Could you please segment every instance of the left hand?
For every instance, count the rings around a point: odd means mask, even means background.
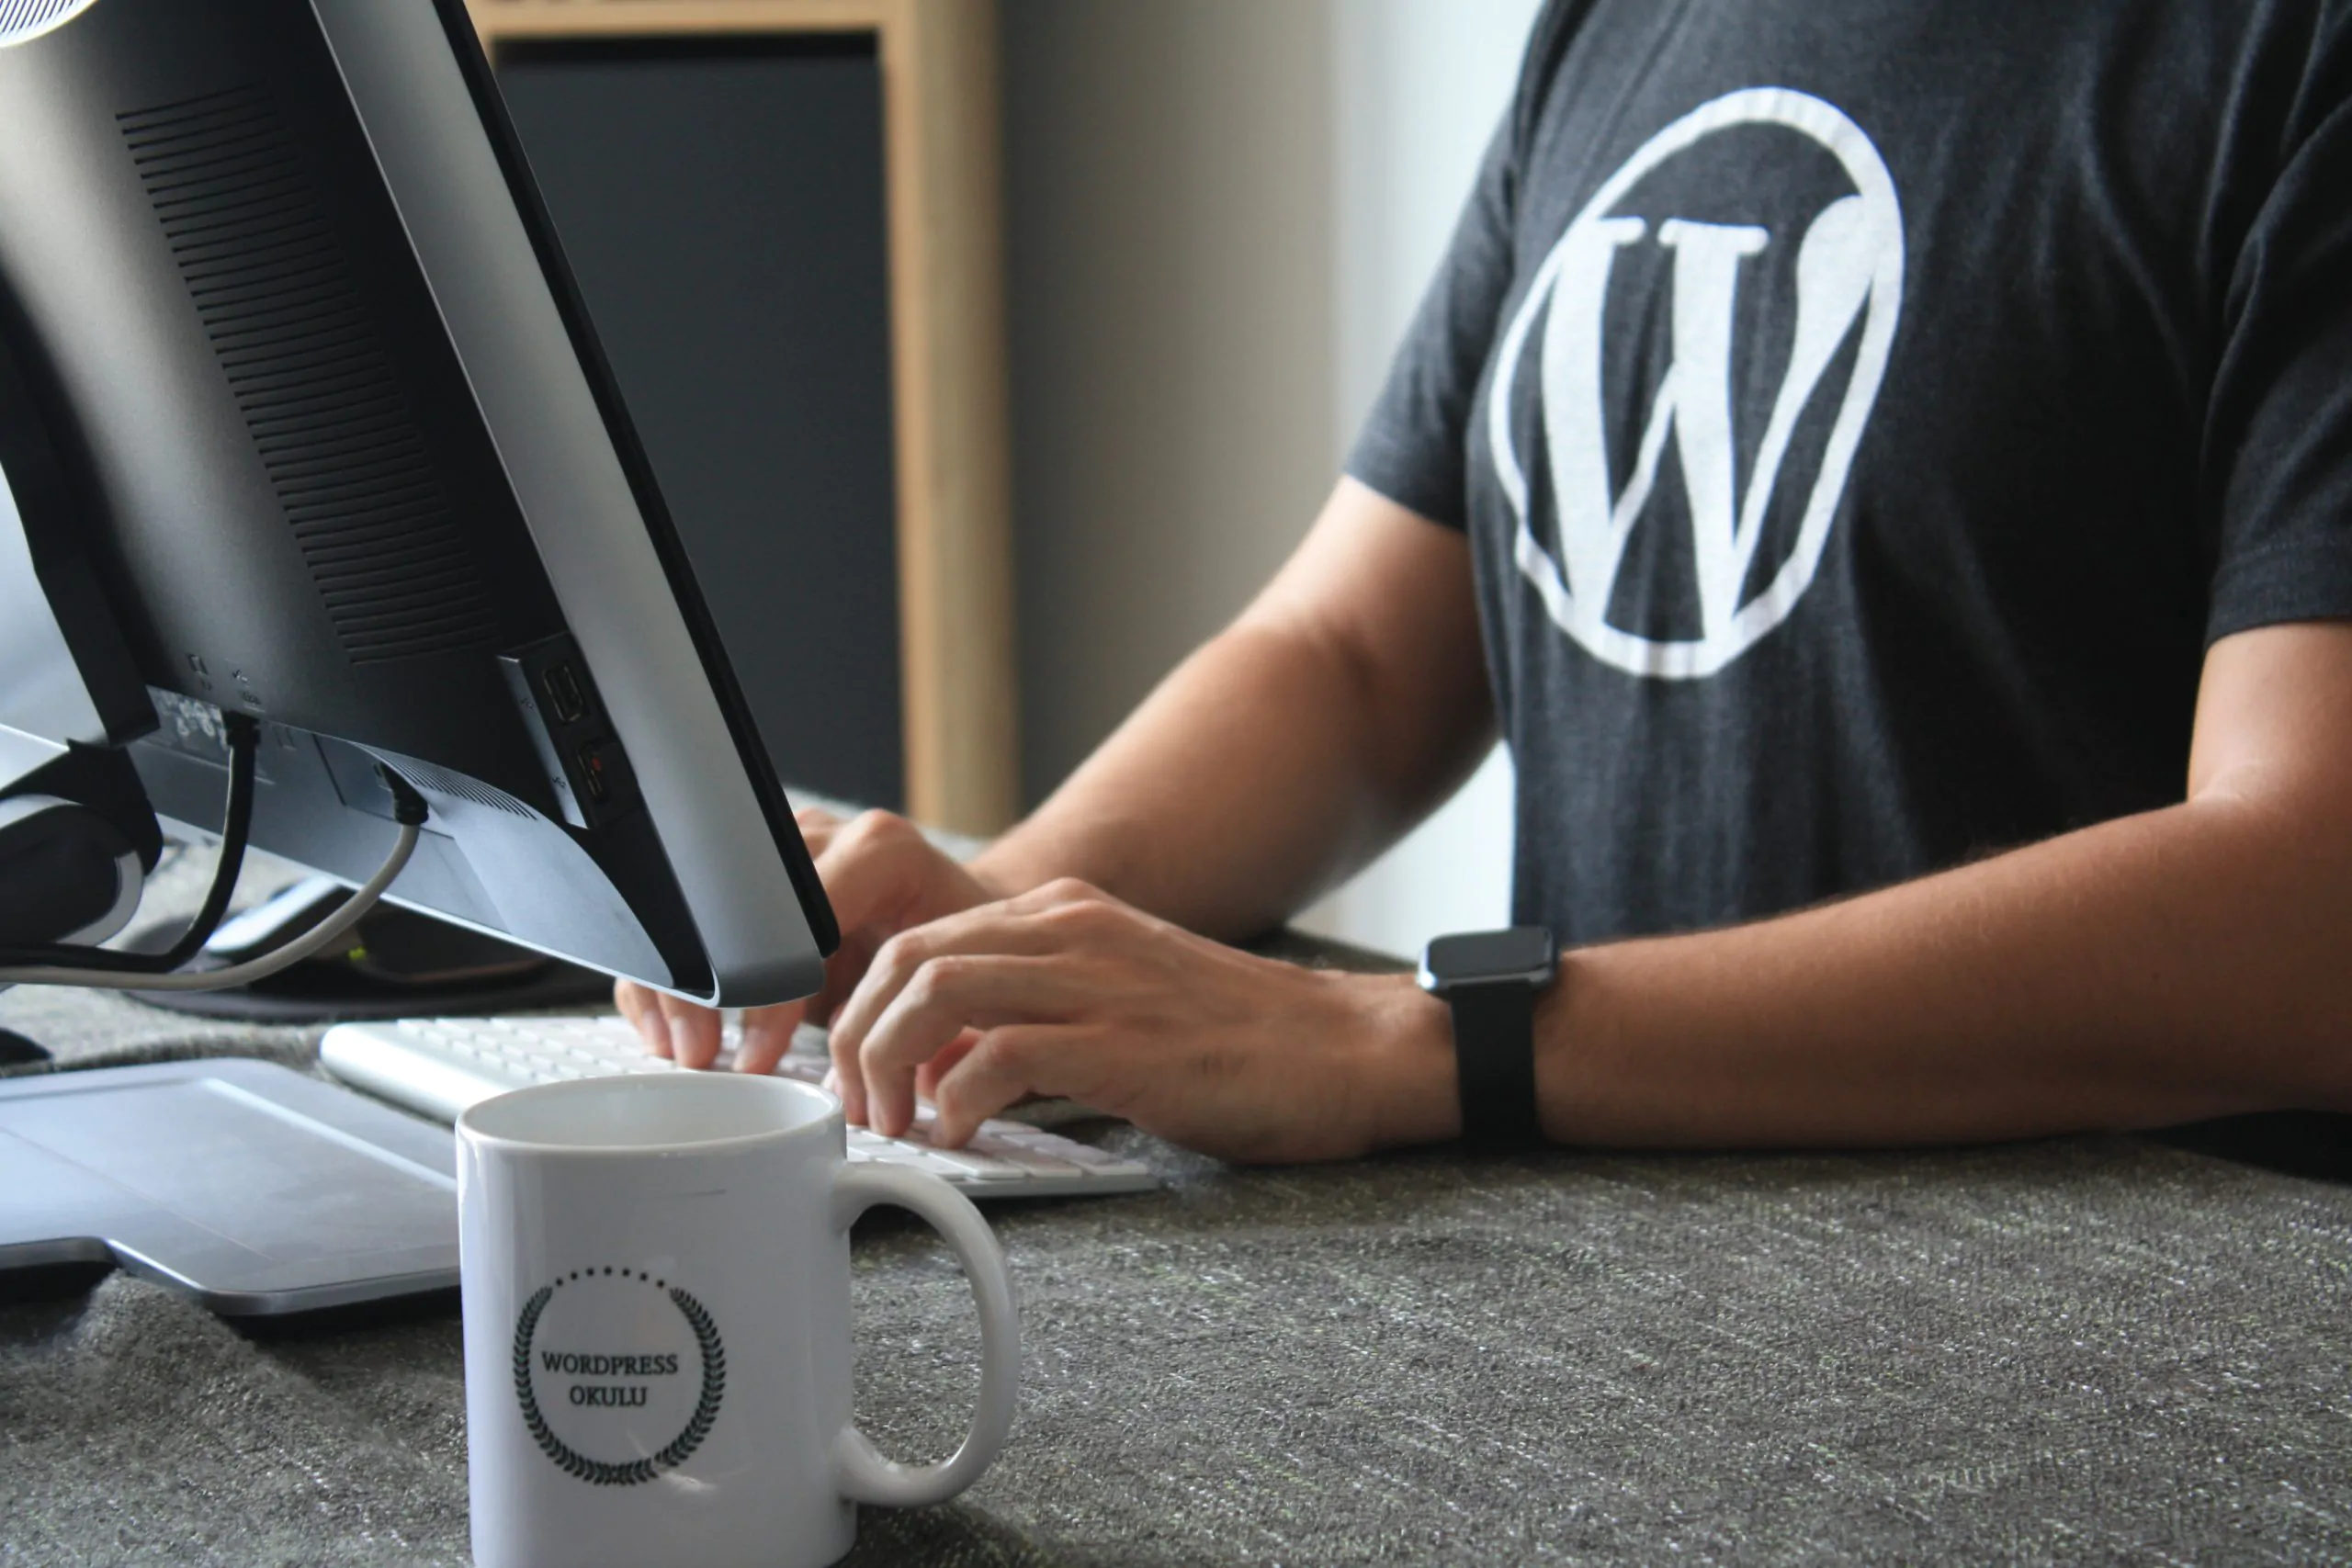
[[[847,822],[820,808],[803,807],[797,821],[843,933],[839,949],[826,964],[824,984],[815,997],[743,1011],[735,1070],[761,1074],[773,1072],[789,1047],[796,1028],[803,1020],[826,1023],[863,974],[872,953],[890,934],[954,911],[985,903],[999,892],[928,842],[914,824],[887,812],[868,811]],[[693,1069],[711,1067],[721,1048],[721,1016],[712,1010],[624,979],[616,985],[615,1002],[654,1054]]]
[[[1453,1136],[1457,1122],[1450,1029],[1443,1009],[1403,976],[1338,975],[1261,959],[1198,937],[1076,881],[1063,881],[905,931],[885,942],[831,1028],[835,1078],[848,1119],[891,1136],[907,1131],[920,1090],[938,1108],[932,1138],[951,1147],[967,1140],[980,1122],[1031,1094],[1073,1098],[1177,1144],[1235,1161],[1272,1163],[1349,1158],[1385,1145]]]

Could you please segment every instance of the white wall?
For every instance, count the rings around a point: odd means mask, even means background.
[[[1289,553],[1332,482],[1332,101],[1328,0],[1004,0],[1006,175],[1024,786],[1034,803],[1066,775],[1176,661],[1223,625]]]
[[[1335,100],[1340,237],[1335,298],[1338,308],[1336,402],[1338,428],[1351,434],[1372,404],[1394,352],[1440,260],[1481,158],[1511,96],[1525,37],[1541,0],[1335,0],[1339,72]],[[1394,953],[1411,955],[1432,935],[1508,922],[1513,796],[1509,756],[1499,748],[1453,800],[1395,850],[1301,919],[1306,928]]]
[[[1025,788],[1040,799],[1184,653],[1225,624],[1295,546],[1325,494],[1443,247],[1480,154],[1508,100],[1532,0],[1004,0],[1007,170]],[[1307,918],[1314,929],[1401,953],[1437,931],[1499,923],[1507,909],[1510,780],[1498,756],[1444,813]]]

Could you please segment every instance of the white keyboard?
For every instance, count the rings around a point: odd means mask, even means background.
[[[475,1102],[519,1088],[565,1079],[685,1070],[648,1052],[626,1020],[603,1018],[460,1018],[345,1024],[330,1029],[321,1043],[321,1063],[350,1085],[448,1122]],[[847,1129],[848,1159],[903,1164],[941,1176],[973,1199],[1108,1194],[1152,1190],[1160,1184],[1146,1167],[1027,1123],[1002,1120],[986,1121],[967,1145],[956,1149],[933,1148],[927,1140],[933,1108],[919,1104],[916,1122],[905,1137],[893,1139],[854,1126]],[[813,1084],[821,1081],[829,1064],[821,1055],[797,1048],[778,1066],[778,1074]]]

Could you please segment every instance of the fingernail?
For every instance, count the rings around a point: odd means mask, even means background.
[[[666,1058],[673,1058],[673,1044],[666,1019],[657,1012],[650,1017],[649,1032],[650,1035],[652,1047],[657,1055]]]

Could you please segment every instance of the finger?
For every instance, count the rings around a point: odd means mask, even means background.
[[[826,847],[816,858],[816,877],[826,886],[826,896],[843,931],[873,926],[893,931],[921,919],[916,913],[938,862],[938,852],[913,824],[887,811],[869,811],[826,835]]]
[[[859,1045],[859,1066],[865,1078],[869,1126],[888,1136],[902,1135],[913,1119],[916,1070],[969,1029],[986,1030],[1017,1022],[1058,1021],[1089,993],[1072,964],[1064,958],[961,954],[928,959],[899,993]]]
[[[854,932],[844,938],[842,945],[828,966],[827,987],[809,1003],[809,1017],[828,1023],[865,974],[880,942],[869,932]],[[828,1052],[833,1065],[830,1088],[842,1101],[845,1121],[854,1125],[867,1124],[862,1077],[857,1071],[854,1055],[844,1055],[838,1033],[828,1033]]]
[[[838,1046],[830,1046],[832,1065],[828,1074],[827,1086],[841,1101],[845,1122],[854,1126],[871,1126],[870,1111],[865,1096],[864,1077],[854,1058],[845,1058]]]
[[[806,1010],[807,1002],[792,1002],[766,1008],[747,1010],[742,1016],[734,1068],[741,1073],[771,1074],[790,1048],[796,1029]]]
[[[808,807],[798,808],[795,813],[796,822],[803,840],[812,858],[822,854],[826,843],[842,824],[842,819],[836,814],[823,807]]]
[[[936,1115],[930,1131],[931,1141],[938,1146],[959,1147],[968,1141],[983,1122],[1033,1094],[1057,1094],[1091,1050],[1091,1035],[1082,1028],[1064,1025],[1009,1025],[982,1032],[941,1077],[932,1095]]]
[[[867,930],[846,932],[833,957],[827,964],[824,982],[819,992],[805,1002],[805,1021],[826,1027],[862,978],[887,933]]]
[[[659,1057],[669,1058],[672,1055],[670,1035],[655,993],[634,982],[622,980],[616,983],[615,1000],[617,1010],[631,1022],[651,1053]]]
[[[708,1068],[720,1047],[721,1021],[718,1012],[663,993],[658,998],[671,1040],[673,1059],[683,1066],[697,1070]]]
[[[1080,936],[1056,908],[1022,907],[1032,896],[1027,896],[952,914],[900,933],[882,944],[851,996],[831,1021],[835,1062],[845,1064],[858,1059],[866,1035],[924,963],[934,958],[989,954],[1039,956],[1067,950]]]
[[[868,812],[827,832],[816,864],[845,940],[828,965],[825,987],[808,1004],[804,1016],[830,1025],[859,987],[877,950],[892,933],[930,918],[939,895],[944,858],[908,820],[886,812]],[[832,1050],[845,1119],[853,1124],[870,1124],[862,1079],[851,1051],[837,1044]]]
[[[915,1077],[916,1093],[920,1099],[933,1099],[939,1080],[975,1046],[982,1036],[978,1032],[968,1028],[918,1067]]]

